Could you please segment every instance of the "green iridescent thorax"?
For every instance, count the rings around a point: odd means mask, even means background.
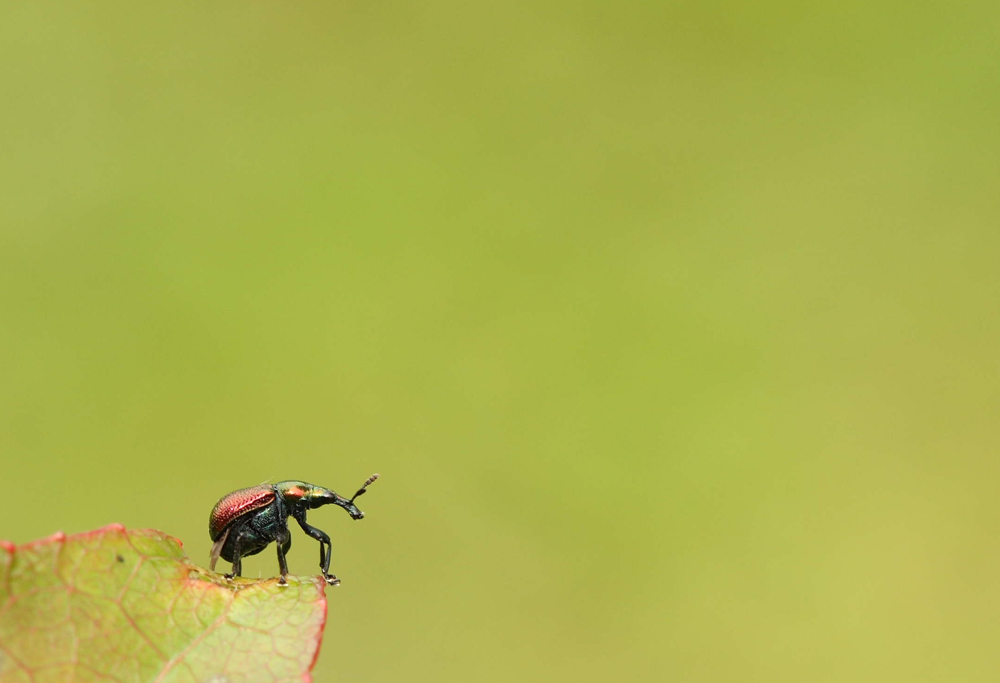
[[[289,480],[276,483],[275,487],[280,495],[288,502],[293,502],[311,498],[320,487],[301,481],[293,480]]]

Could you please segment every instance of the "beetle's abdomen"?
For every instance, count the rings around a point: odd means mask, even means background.
[[[213,541],[217,540],[226,527],[240,517],[248,513],[266,506],[275,500],[275,493],[272,487],[268,485],[260,485],[231,492],[219,500],[211,512],[209,524],[210,537]]]

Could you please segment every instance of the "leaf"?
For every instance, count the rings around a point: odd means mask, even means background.
[[[127,530],[119,524],[70,537],[60,534],[18,547],[0,540],[0,683],[27,683],[111,681],[117,683],[267,683],[308,681],[321,641],[326,615],[325,583],[317,577],[288,577],[289,585],[281,588],[275,579],[226,581],[223,576],[191,564],[178,541],[157,530]]]

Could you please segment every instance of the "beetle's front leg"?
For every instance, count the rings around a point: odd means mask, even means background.
[[[323,577],[329,585],[339,585],[340,581],[336,576],[329,573],[329,568],[332,551],[332,546],[329,536],[324,532],[308,524],[305,520],[304,516],[295,518],[305,533],[316,540],[320,543],[320,564]]]

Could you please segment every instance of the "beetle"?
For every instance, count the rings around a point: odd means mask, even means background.
[[[320,543],[320,565],[324,579],[331,585],[339,585],[339,579],[329,573],[332,546],[328,534],[306,523],[307,510],[331,504],[344,508],[354,520],[364,519],[364,513],[353,504],[355,499],[366,492],[368,486],[380,477],[374,473],[349,500],[331,490],[301,481],[292,480],[260,485],[234,491],[222,497],[212,510],[209,521],[209,532],[213,544],[210,557],[210,569],[214,571],[219,556],[232,564],[231,573],[224,575],[229,580],[241,576],[241,558],[259,553],[272,542],[276,542],[280,574],[279,585],[286,585],[288,572],[286,556],[291,546],[291,537],[287,523],[289,516],[293,517],[305,533]]]

